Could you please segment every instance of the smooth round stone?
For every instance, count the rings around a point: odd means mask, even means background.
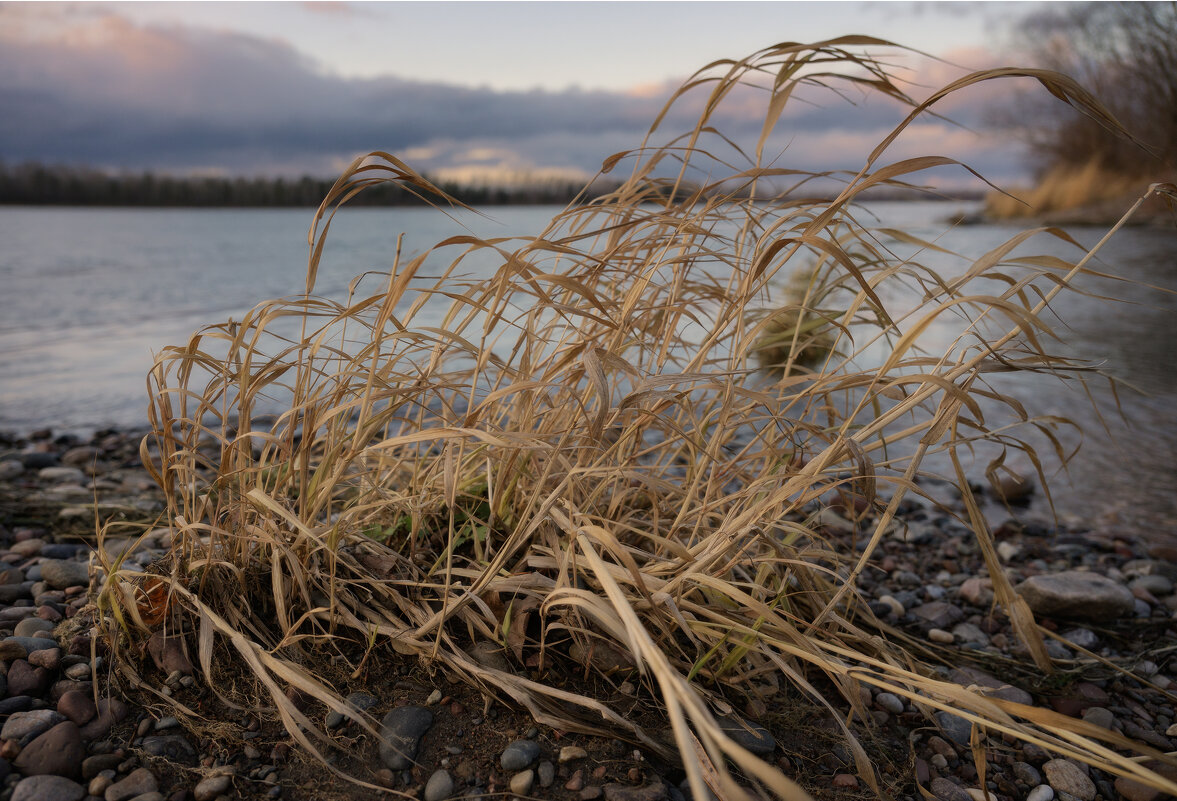
[[[1050,786],[1058,793],[1066,793],[1083,801],[1093,801],[1096,794],[1096,789],[1094,784],[1078,765],[1066,759],[1053,759],[1043,764],[1043,771]]]
[[[765,756],[773,753],[776,749],[777,744],[767,729],[754,722],[744,721],[734,717],[725,717],[718,720],[719,727],[726,735],[743,748],[758,756]]]
[[[1053,801],[1055,794],[1053,789],[1048,785],[1040,784],[1032,789],[1026,796],[1026,801]]]
[[[573,761],[586,758],[588,755],[586,750],[579,746],[563,746],[559,754],[558,761],[562,764]]]
[[[433,715],[429,710],[419,706],[410,705],[393,708],[381,722],[379,756],[384,765],[393,770],[405,770],[411,766],[416,755],[420,739],[433,724]]]
[[[9,692],[14,696],[40,696],[49,684],[51,677],[48,671],[42,667],[30,665],[27,661],[17,660],[10,665],[7,677]]]
[[[1160,574],[1147,574],[1132,580],[1128,587],[1133,590],[1142,589],[1158,597],[1164,596],[1173,593],[1174,585],[1170,579]]]
[[[540,746],[532,740],[518,740],[508,745],[501,755],[500,760],[501,767],[507,771],[520,771],[529,767],[538,757],[540,753]]]
[[[57,483],[83,484],[86,480],[86,476],[81,470],[75,467],[46,467],[39,470],[38,477],[42,480]]]
[[[944,644],[952,644],[955,640],[955,636],[950,632],[937,628],[932,628],[928,633],[928,639],[934,642]]]
[[[424,801],[442,801],[452,795],[454,787],[454,783],[452,778],[447,771],[443,769],[439,769],[432,774],[426,784],[424,791]]]
[[[349,707],[359,712],[365,712],[379,704],[379,699],[369,694],[358,692],[347,696],[344,700]],[[351,719],[351,715],[345,715],[333,709],[327,716],[325,723],[328,728],[336,728],[342,725],[346,720]]]
[[[933,795],[940,801],[973,801],[970,795],[962,788],[945,778],[934,778],[930,784],[930,789]]]
[[[75,586],[89,586],[89,568],[85,563],[69,560],[60,560],[50,559],[40,562],[42,579],[52,588],[62,590]]]
[[[40,549],[40,556],[51,559],[71,559],[76,556],[81,547],[80,545],[73,543],[47,543]]]
[[[91,667],[87,661],[82,663],[74,664],[65,669],[64,674],[67,678],[77,681],[84,681],[89,679],[91,675]]]
[[[62,694],[57,703],[57,711],[66,718],[70,719],[79,726],[83,726],[92,720],[97,716],[97,709],[90,695],[77,690],[71,690]]]
[[[146,768],[138,768],[132,772],[124,779],[108,787],[105,793],[105,801],[123,801],[149,793],[156,792],[158,788],[158,781],[152,772]]]
[[[511,792],[518,796],[525,796],[531,791],[535,778],[535,771],[528,769],[515,774],[510,780],[509,785]]]
[[[949,739],[961,745],[968,746],[970,742],[972,723],[968,720],[944,711],[935,712],[935,717],[940,726]]]
[[[127,707],[122,701],[116,698],[100,698],[97,703],[97,716],[83,727],[82,732],[84,738],[88,741],[104,737],[116,723],[120,722],[127,716]],[[146,749],[146,743],[142,746]],[[163,754],[152,754],[158,756]]]
[[[11,801],[80,801],[86,794],[86,789],[80,784],[65,777],[52,775],[36,775],[22,779],[16,786],[11,795]]]
[[[1106,729],[1111,729],[1115,721],[1115,715],[1108,709],[1101,707],[1090,707],[1083,714],[1083,720],[1094,724]]]
[[[13,713],[0,730],[0,739],[7,740],[27,741],[36,737],[65,720],[61,714],[52,710],[44,709]]]
[[[904,711],[905,705],[901,698],[892,693],[882,692],[875,697],[875,703],[881,708],[893,714],[900,714]]]
[[[1066,571],[1061,573],[1035,575],[1022,582],[1015,589],[1026,601],[1035,614],[1053,617],[1098,621],[1111,620],[1132,614],[1137,601],[1126,587],[1099,574],[1077,571]]]
[[[1012,768],[1015,778],[1025,786],[1034,787],[1042,783],[1042,778],[1040,772],[1030,764],[1022,761],[1018,761],[1014,763]]]
[[[77,724],[67,720],[52,727],[31,741],[17,756],[12,765],[27,776],[49,774],[73,778],[81,778],[81,764],[85,756],[85,749]]]
[[[230,788],[232,781],[232,775],[221,774],[204,778],[193,788],[193,795],[196,801],[212,801]]]
[[[555,766],[549,761],[545,760],[540,762],[537,769],[537,777],[541,787],[549,787],[554,783],[556,772]]]

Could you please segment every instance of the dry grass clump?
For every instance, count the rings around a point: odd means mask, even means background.
[[[717,722],[730,696],[769,695],[788,682],[833,709],[813,684],[823,676],[865,717],[857,687],[864,682],[916,701],[926,710],[955,709],[990,735],[1018,737],[1171,791],[1177,789],[1111,748],[1133,749],[1122,737],[1083,722],[989,697],[929,677],[884,638],[854,588],[931,452],[948,452],[963,485],[967,453],[977,440],[990,440],[1039,460],[1017,430],[1036,421],[985,383],[989,373],[1049,369],[1065,377],[1075,366],[1050,354],[1045,309],[1090,260],[1014,259],[1028,232],[948,278],[891,253],[887,241],[937,248],[898,232],[869,230],[852,203],[864,189],[953,161],[939,156],[882,163],[887,144],[945,93],[1016,70],[974,73],[917,105],[859,47],[886,43],[850,37],[813,46],[786,44],[700,70],[667,104],[697,103],[696,126],[653,147],[662,117],[640,148],[605,163],[633,162],[631,175],[613,194],[563,211],[537,236],[485,239],[460,234],[411,259],[399,253],[377,289],[338,303],[313,297],[316,267],[334,211],[367,183],[395,179],[440,202],[449,200],[397,158],[377,153],[345,172],[315,217],[305,297],[263,303],[240,320],[212,326],[162,353],[150,378],[157,477],[171,500],[172,556],[148,589],[134,573],[112,572],[102,600],[116,645],[139,640],[161,626],[188,639],[204,677],[233,661],[248,667],[291,732],[312,751],[325,735],[286,695],[293,688],[338,710],[342,701],[316,674],[330,654],[376,664],[389,646],[523,705],[539,720],[565,730],[618,733],[663,754],[679,752],[697,796],[707,783],[726,799],[747,797],[728,767],[781,798],[805,797],[795,784],[727,738]],[[764,147],[795,88],[819,83],[886,94],[911,111],[830,202],[807,199],[808,172],[782,166]],[[665,708],[671,735],[641,730],[599,701],[528,677],[573,658],[629,660]],[[809,368],[785,357],[771,374],[757,371],[754,358],[782,302],[777,288],[802,269],[811,279],[791,301],[801,318],[793,340],[806,337],[805,319],[819,320],[831,347]],[[999,601],[1045,671],[1051,666],[1030,613],[1005,581],[982,516],[974,507],[969,518],[988,561]],[[864,552],[844,553],[822,533],[821,503],[839,493],[867,509]],[[763,135],[746,153],[717,133],[729,99],[763,103]],[[957,322],[960,335],[943,354],[921,351],[921,331],[946,318]],[[1059,95],[1098,115],[1095,101],[1063,76],[1029,71]],[[882,289],[898,281],[921,289],[925,301],[915,309],[888,308]],[[499,643],[516,669],[491,668],[470,655],[473,643]],[[861,775],[878,789],[872,767],[847,730]],[[273,420],[257,417],[275,398],[286,406]],[[1002,282],[1001,294],[973,289],[988,278]]]
[[[1095,158],[1078,167],[1069,164],[1056,166],[1044,175],[1032,188],[1004,193],[991,193],[985,198],[984,217],[996,220],[1019,219],[1029,217],[1042,217],[1057,213],[1114,202],[1121,207],[1110,216],[1117,217],[1123,212],[1123,199],[1138,197],[1148,184],[1148,180],[1107,169]]]

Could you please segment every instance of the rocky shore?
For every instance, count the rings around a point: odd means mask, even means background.
[[[138,462],[139,433],[103,430],[86,441],[45,431],[26,437],[0,435],[0,801],[156,801],[386,797],[383,787],[430,801],[492,794],[586,801],[679,801],[690,795],[680,768],[619,740],[580,736],[537,725],[524,714],[485,700],[475,689],[390,652],[377,669],[339,676],[335,689],[379,722],[386,747],[345,716],[306,706],[334,738],[326,766],[303,753],[275,719],[222,705],[175,642],[157,636],[143,656],[142,675],[193,713],[181,720],[151,692],[109,695],[104,644],[91,633],[91,585],[96,576],[94,516],[115,526],[103,547],[134,565],[147,565],[165,552],[169,535],[159,520],[164,498]],[[1092,722],[1169,754],[1177,741],[1177,531],[1141,538],[1122,532],[1060,528],[1037,516],[1032,503],[1015,508],[995,531],[1001,560],[1043,625],[1060,636],[1046,643],[1060,670],[1050,677],[1034,670],[1003,616],[992,609],[992,586],[972,534],[930,504],[911,500],[859,587],[874,611],[922,662],[946,679]],[[1023,743],[991,739],[983,781],[973,764],[968,721],[943,712],[931,722],[899,696],[868,692],[870,719],[857,721],[860,736],[889,793],[900,799],[922,798],[916,784],[943,801],[1023,801],[1157,800],[1162,794]],[[834,724],[798,693],[783,688],[773,697],[734,698],[726,726],[746,747],[773,762],[819,798],[872,798]],[[610,683],[584,674],[569,678],[644,724],[657,729],[657,705],[637,677],[621,673]],[[821,524],[849,550],[862,545],[853,523],[828,510]],[[502,669],[516,669],[488,643],[471,655]],[[367,781],[370,788],[344,782],[330,768]],[[149,532],[133,550],[130,535],[136,525]],[[216,680],[248,687],[246,676],[218,676]],[[1176,762],[1157,769],[1177,781]]]

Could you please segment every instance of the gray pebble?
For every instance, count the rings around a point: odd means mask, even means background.
[[[518,740],[508,745],[501,755],[500,760],[501,767],[507,771],[520,771],[526,769],[538,758],[540,751],[538,744],[530,740]]]
[[[537,770],[538,777],[540,786],[545,788],[551,786],[554,781],[556,773],[555,767],[549,760],[544,760],[539,763]]]
[[[454,794],[454,781],[446,771],[442,770],[435,770],[433,774],[425,784],[425,801],[442,801],[443,798],[448,798]]]
[[[366,693],[358,692],[347,696],[344,700],[349,707],[359,712],[365,712],[373,708],[379,703],[379,699]],[[333,710],[327,716],[325,723],[328,728],[337,728],[352,717]]]
[[[893,693],[885,692],[881,692],[874,699],[876,704],[881,708],[893,714],[901,714],[904,710],[905,706],[903,700]]]
[[[943,711],[935,712],[935,718],[947,737],[958,744],[965,746],[969,746],[972,726],[971,722],[956,715]]]
[[[1083,720],[1089,722],[1106,729],[1112,729],[1115,719],[1115,715],[1108,709],[1101,707],[1090,707],[1083,714]]]
[[[89,568],[85,563],[69,560],[44,560],[40,563],[42,579],[52,588],[62,590],[75,586],[89,586]]]
[[[66,719],[54,710],[43,709],[24,712],[17,712],[11,715],[0,730],[0,739],[7,740],[17,740],[21,746]]]
[[[37,775],[21,779],[12,792],[11,801],[79,801],[86,795],[86,789],[81,785],[65,777],[49,775]]]
[[[420,739],[433,723],[433,714],[423,707],[411,705],[394,708],[386,715],[381,724],[379,753],[381,761],[392,770],[404,770],[411,766],[416,755]]]
[[[971,796],[962,788],[947,779],[941,778],[934,778],[930,784],[930,789],[933,795],[940,801],[972,801]]]
[[[535,770],[528,769],[515,774],[510,780],[509,785],[511,792],[517,796],[526,796],[531,790],[533,786],[535,778]]]
[[[204,778],[193,787],[193,795],[196,801],[212,801],[230,788],[233,776],[225,773]]]
[[[1026,801],[1052,801],[1055,794],[1053,789],[1049,785],[1041,784],[1032,789],[1026,796]]]
[[[108,801],[123,801],[143,794],[158,791],[158,781],[151,771],[145,768],[138,768],[132,772],[125,778],[107,788],[104,798]]]
[[[1093,801],[1096,791],[1094,784],[1078,764],[1065,759],[1053,759],[1044,764],[1043,771],[1050,786],[1059,794],[1068,794],[1084,801]]]
[[[14,628],[14,635],[20,637],[36,637],[38,632],[50,632],[55,627],[52,622],[33,616],[31,616],[19,621]]]
[[[718,719],[718,724],[727,736],[742,747],[754,754],[760,756],[765,756],[772,753],[776,750],[776,743],[767,729],[754,722],[744,721],[732,716]]]
[[[1042,777],[1040,772],[1030,764],[1022,761],[1016,761],[1012,767],[1013,773],[1017,781],[1027,787],[1034,787],[1042,783]]]

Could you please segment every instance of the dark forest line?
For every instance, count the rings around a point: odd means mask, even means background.
[[[136,174],[110,174],[93,168],[45,165],[36,163],[11,166],[0,163],[0,205],[143,207],[235,207],[250,208],[317,207],[333,186],[335,180],[305,176],[298,179],[250,177],[180,177],[147,172]],[[507,187],[434,182],[439,189],[470,206],[568,204],[578,197],[587,201],[614,190],[618,183],[598,180],[588,187],[573,182]],[[424,200],[398,183],[372,184],[347,202],[352,206],[423,206]],[[938,198],[979,199],[980,191],[931,192],[899,186],[870,188],[862,197],[873,200],[910,200]],[[697,188],[685,184],[681,191],[687,195]],[[829,190],[829,199],[838,193]],[[650,199],[661,193],[654,190]]]
[[[178,177],[150,173],[112,175],[95,169],[37,164],[0,165],[0,204],[162,207],[317,207],[334,184],[334,180],[305,176],[297,179],[249,177]],[[515,204],[564,204],[574,200],[584,185],[568,183],[512,187],[464,186],[449,182],[440,182],[436,185],[449,195],[473,206]],[[422,205],[422,200],[397,184],[388,183],[370,187],[349,201],[349,205],[377,206]]]

